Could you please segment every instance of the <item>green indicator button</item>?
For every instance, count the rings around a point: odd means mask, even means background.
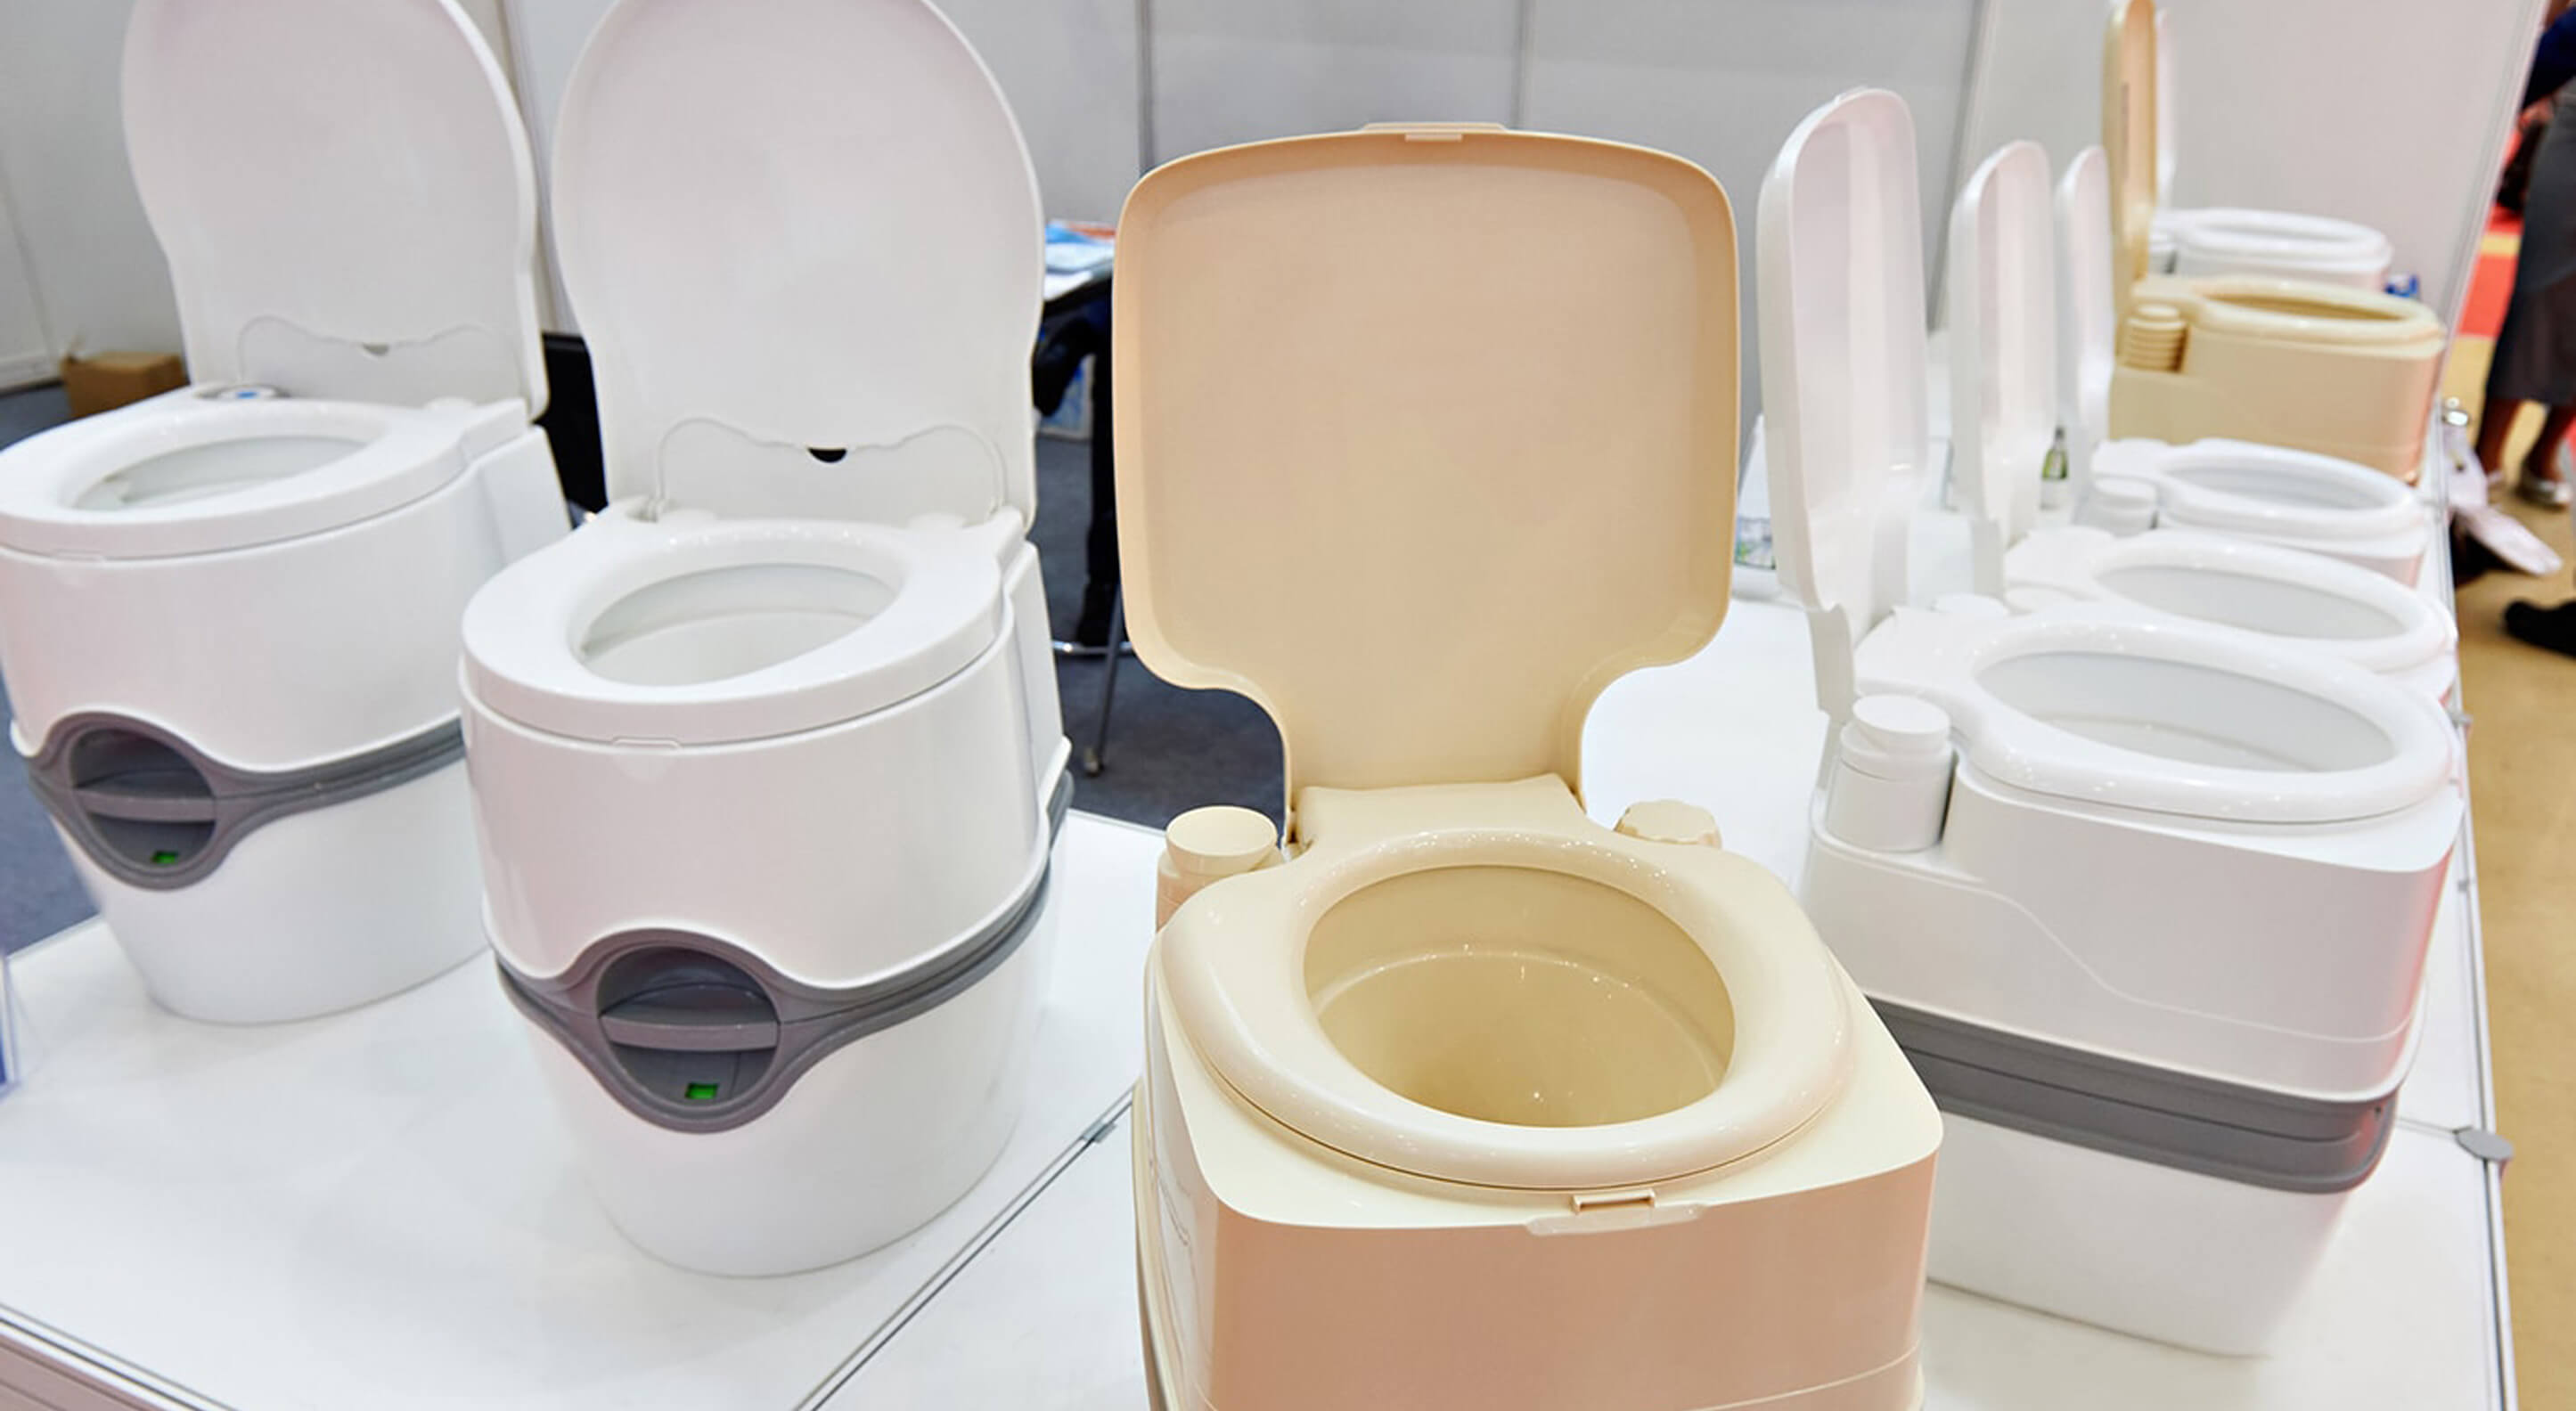
[[[685,1099],[691,1101],[713,1101],[719,1096],[719,1085],[711,1082],[693,1082],[686,1085],[684,1091]]]
[[[170,850],[157,850],[151,854],[151,860],[154,865],[161,866],[175,865],[180,859],[180,853]]]

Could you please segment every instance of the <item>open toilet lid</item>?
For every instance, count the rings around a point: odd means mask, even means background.
[[[448,396],[482,402],[522,397],[536,411],[547,399],[534,294],[535,186],[526,137],[504,76],[474,28],[450,0],[139,0],[126,33],[122,111],[129,159],[147,215],[171,267],[191,373],[199,383],[264,382],[300,396],[417,405]]]
[[[1679,158],[1625,145],[1471,125],[1401,125],[1222,149],[1168,164],[1140,182],[1123,212],[1114,314],[1118,491],[1128,624],[1142,656],[1166,680],[1240,691],[1266,708],[1284,738],[1289,791],[1514,779],[1552,772],[1574,782],[1585,713],[1604,686],[1633,668],[1687,657],[1714,635],[1728,604],[1736,436],[1737,318],[1734,226],[1723,191],[1707,173]]]
[[[2132,287],[2151,273],[2151,242],[2158,203],[2159,115],[2157,7],[2153,0],[2114,0],[2110,13],[2101,83],[2102,141],[2109,163],[2112,229],[2116,263],[2113,291],[2118,304],[2125,309]]]
[[[1007,506],[1031,513],[1035,498],[1028,364],[1042,305],[1043,231],[1035,180],[1017,127],[990,73],[946,19],[922,0],[621,0],[595,31],[565,94],[555,166],[555,214],[562,276],[594,357],[609,494],[619,500],[659,497],[722,514],[901,522],[929,512],[980,520]]]
[[[2090,447],[2108,435],[2108,411],[2115,364],[2116,324],[2110,225],[2110,194],[2107,158],[2100,147],[2087,147],[2076,155],[2061,177],[2055,194],[2059,311],[2058,319],[2061,420],[2071,440]],[[2076,485],[2078,495],[2088,487]]]
[[[2057,425],[2056,297],[2051,175],[2045,151],[2035,143],[2015,140],[1996,150],[1972,173],[1956,201],[1949,238],[1946,299],[1952,419],[1952,472],[1968,514],[1998,527],[2002,543],[2014,542],[2036,525],[2044,466]]]
[[[1815,111],[1792,132],[1763,182],[1756,249],[1766,452],[1776,547],[1782,576],[1806,607],[1842,610],[1855,639],[1902,600],[1907,592],[1907,537],[1928,458],[1923,261],[1914,129],[1904,101],[1885,90],[1855,90]]]

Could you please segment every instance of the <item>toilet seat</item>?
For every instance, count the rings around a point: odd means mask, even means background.
[[[1400,799],[1310,797],[1310,809],[1363,813],[1295,863],[1231,879],[1222,900],[1170,928],[1162,962],[1174,1013],[1211,1066],[1248,1101],[1291,1129],[1358,1159],[1440,1180],[1511,1189],[1602,1189],[1678,1178],[1750,1156],[1800,1128],[1839,1090],[1847,1063],[1843,1041],[1852,1024],[1840,975],[1821,947],[1778,944],[1779,927],[1801,924],[1794,907],[1753,863],[1710,847],[1651,842],[1614,834],[1589,821],[1558,779],[1390,791]],[[1504,868],[1584,879],[1644,902],[1696,944],[1723,982],[1734,1024],[1721,1075],[1699,1100],[1635,1120],[1558,1127],[1482,1120],[1417,1102],[1361,1070],[1320,1023],[1304,963],[1310,931],[1338,903],[1373,886],[1451,867]],[[1453,954],[1442,948],[1412,955],[1417,967]]]
[[[1795,131],[1764,186],[1761,265],[1766,416],[1783,579],[1811,611],[1820,701],[1840,725],[1859,696],[1884,691],[1925,695],[1948,709],[1971,762],[2008,785],[2086,803],[2243,822],[2316,822],[2375,816],[2420,800],[2447,778],[2451,758],[2448,719],[2423,693],[2401,690],[2351,665],[2240,632],[2109,604],[2062,605],[2015,618],[1989,599],[1981,611],[1929,612],[1899,606],[1907,589],[1904,530],[1914,505],[1887,488],[1912,476],[1925,438],[1917,387],[1919,310],[1900,305],[1919,247],[1903,214],[1914,200],[1912,124],[1894,95],[1866,91],[1837,100]],[[1964,195],[1952,247],[1957,300],[1983,308],[2009,303],[1989,277],[2000,265],[1974,249],[1992,230],[2046,220],[2047,175],[2007,147]],[[1976,393],[1961,404],[2047,402],[2054,369],[1991,356],[1952,372]],[[1959,468],[1986,507],[2011,503],[2004,477],[2027,471],[1991,457]],[[1971,211],[1982,191],[2021,199],[2018,222]],[[2108,446],[2096,472],[2113,473]],[[1866,301],[1840,291],[1883,291]]]
[[[411,504],[455,480],[472,460],[524,430],[523,411],[515,404],[478,407],[447,403],[425,408],[301,399],[216,400],[187,390],[86,420],[0,452],[0,546],[32,554],[110,559],[148,559],[248,548],[342,527]]]
[[[2420,595],[2388,578],[2325,556],[2242,539],[2178,529],[2118,537],[2100,529],[2079,526],[2041,530],[2014,547],[2007,559],[2006,575],[2016,607],[2032,605],[2032,596],[2119,601],[2150,617],[2225,625],[2340,659],[2444,698],[2455,681],[2456,628],[2449,617]]]
[[[2270,210],[2218,207],[2157,212],[2155,233],[2171,240],[2173,273],[2189,278],[2228,275],[2264,276],[2338,284],[2372,292],[2382,292],[2395,253],[2385,234],[2363,225],[2333,218]]]
[[[1921,694],[1949,711],[1970,764],[2009,786],[2086,804],[2240,823],[2335,824],[2390,814],[2419,803],[2447,785],[2453,766],[2453,734],[2445,712],[2420,692],[2401,690],[2349,664],[2245,635],[2160,622],[2104,605],[2081,605],[2008,618],[1903,609],[1861,647],[1857,668],[1861,691]]]
[[[956,674],[993,645],[1005,621],[996,551],[979,537],[834,521],[708,521],[701,518],[672,526],[608,519],[510,567],[470,604],[463,622],[466,683],[479,700],[521,724],[582,740],[656,740],[697,746],[782,735],[860,717],[914,697]],[[1004,516],[1001,525],[1018,538],[1016,516]]]
[[[2180,446],[2140,439],[2107,441],[2096,449],[2093,460],[2096,479],[2131,478],[2153,486],[2158,523],[2220,532],[2344,559],[2411,585],[2432,533],[2432,514],[2407,484],[2367,467],[2318,453],[2210,437]]]

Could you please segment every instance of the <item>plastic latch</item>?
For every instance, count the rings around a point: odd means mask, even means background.
[[[2460,1147],[2485,1164],[2502,1167],[2510,1163],[2515,1154],[2515,1148],[2510,1141],[2494,1131],[2479,1127],[2465,1127],[2454,1131],[2454,1138]]]
[[[1459,142],[1469,135],[1502,133],[1510,130],[1505,125],[1491,122],[1381,122],[1364,125],[1362,132],[1400,135],[1406,142]]]

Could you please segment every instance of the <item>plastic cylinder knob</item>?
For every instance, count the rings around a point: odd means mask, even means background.
[[[1919,851],[1935,845],[1942,836],[1955,757],[1947,712],[1930,701],[1907,695],[1881,694],[1858,699],[1838,738],[1836,763],[1827,784],[1825,827],[1832,835],[1858,848],[1898,854]]]
[[[1277,828],[1265,814],[1239,806],[1209,806],[1191,810],[1176,816],[1165,829],[1165,849],[1158,863],[1156,928],[1159,932],[1178,908],[1197,892],[1218,881],[1279,862]]]
[[[2124,537],[2144,532],[2154,527],[2158,502],[2155,488],[2147,482],[2125,477],[2103,477],[2096,482],[2077,509],[2074,519],[2078,525],[2100,529],[2113,535]]]

